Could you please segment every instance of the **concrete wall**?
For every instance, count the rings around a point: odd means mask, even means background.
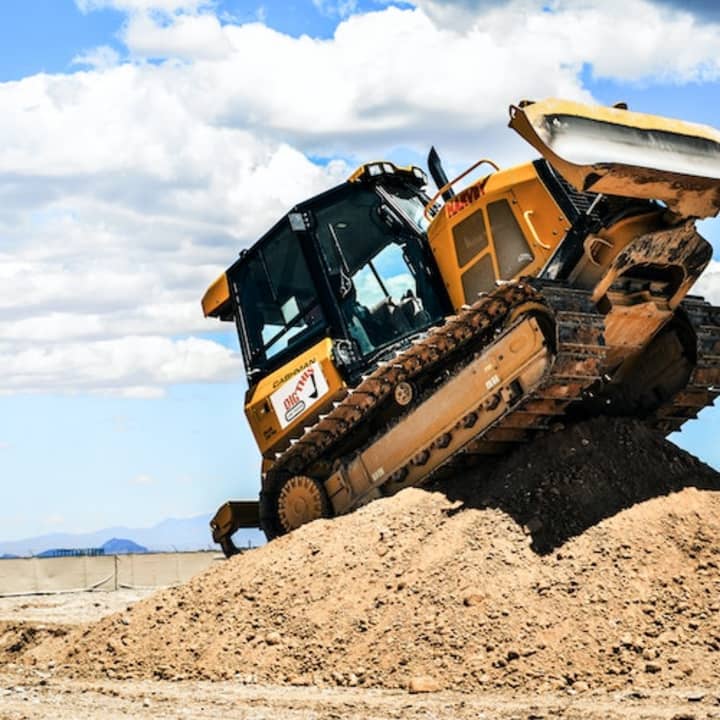
[[[214,563],[223,560],[222,554],[214,552],[187,552],[183,553],[154,553],[131,555],[8,559],[0,561],[0,596],[67,592],[87,590],[112,590],[122,588],[144,589],[180,584],[206,569]]]

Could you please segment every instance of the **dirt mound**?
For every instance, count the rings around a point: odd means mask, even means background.
[[[58,625],[41,625],[24,622],[0,621],[0,664],[11,663],[17,660],[30,650],[36,647],[49,638],[62,637],[68,633],[68,628]]]
[[[82,676],[251,679],[259,681],[396,687],[419,686],[472,689],[484,686],[546,689],[562,686],[615,688],[631,683],[654,688],[686,683],[715,686],[720,682],[720,475],[635,423],[601,419],[545,438],[484,470],[475,468],[465,481],[455,477],[433,492],[411,489],[333,521],[319,521],[210,570],[182,587],[158,593],[123,612],[28,652],[27,662],[62,664],[67,672]]]
[[[512,454],[449,478],[434,487],[452,499],[463,501],[463,507],[483,508],[498,507],[531,531],[533,549],[545,554],[602,520],[643,501],[683,489],[689,485],[702,489],[720,490],[720,474],[640,423],[606,417],[574,425],[519,448]]]

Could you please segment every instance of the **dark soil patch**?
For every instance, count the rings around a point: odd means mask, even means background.
[[[492,460],[437,483],[433,488],[464,504],[450,512],[459,512],[466,508],[499,508],[510,515],[531,533],[533,549],[540,553],[548,553],[602,520],[638,503],[690,487],[720,491],[720,474],[638,421],[608,417],[601,417],[590,421],[569,426],[561,432],[550,433],[498,460]]]

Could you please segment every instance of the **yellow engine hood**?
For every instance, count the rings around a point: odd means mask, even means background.
[[[662,200],[672,210],[683,216],[700,218],[714,216],[720,209],[720,132],[709,127],[621,109],[587,105],[555,99],[548,99],[519,107],[510,106],[510,126],[539,151],[576,189],[622,196]]]

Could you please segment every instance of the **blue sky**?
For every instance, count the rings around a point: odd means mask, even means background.
[[[39,72],[64,73],[77,69],[73,61],[87,50],[102,45],[110,46],[120,53],[124,53],[126,48],[118,36],[126,17],[125,13],[113,7],[100,7],[88,12],[81,12],[74,0],[4,0],[0,12],[0,45],[3,49],[3,57],[0,66],[0,81],[17,80]],[[332,3],[314,5],[310,2],[287,2],[281,0],[253,3],[229,0],[215,4],[217,15],[227,23],[243,23],[262,21],[280,32],[296,37],[306,34],[316,38],[331,38],[340,17],[339,11],[332,8]],[[356,11],[378,10],[382,5],[376,2],[353,2]],[[398,7],[409,7],[408,3],[397,2]]]
[[[6,0],[2,7],[2,21],[0,25],[0,45],[4,49],[0,71],[0,81],[16,80],[41,72],[67,72],[73,70],[72,61],[84,48],[90,48],[103,44],[112,44],[121,49],[114,36],[123,21],[123,14],[111,9],[82,14],[72,0],[34,0],[30,3],[19,0]]]
[[[5,493],[0,513],[0,539],[9,540],[55,530],[84,531],[111,525],[149,525],[168,517],[209,513],[227,498],[256,495],[260,461],[242,413],[245,384],[233,329],[202,318],[198,301],[208,283],[292,204],[343,179],[357,162],[378,157],[421,162],[431,142],[438,144],[450,167],[459,169],[485,154],[507,164],[531,158],[533,153],[505,128],[508,102],[553,95],[610,103],[626,99],[632,108],[710,124],[718,122],[720,28],[710,6],[702,3],[587,1],[581,8],[566,0],[499,2],[260,2],[178,0],[5,0],[0,6],[0,359],[5,384],[0,386],[0,476]],[[679,443],[720,469],[720,409],[711,409],[677,438]],[[720,271],[715,264],[700,289],[720,304]],[[712,219],[701,226],[720,261],[720,224]]]

